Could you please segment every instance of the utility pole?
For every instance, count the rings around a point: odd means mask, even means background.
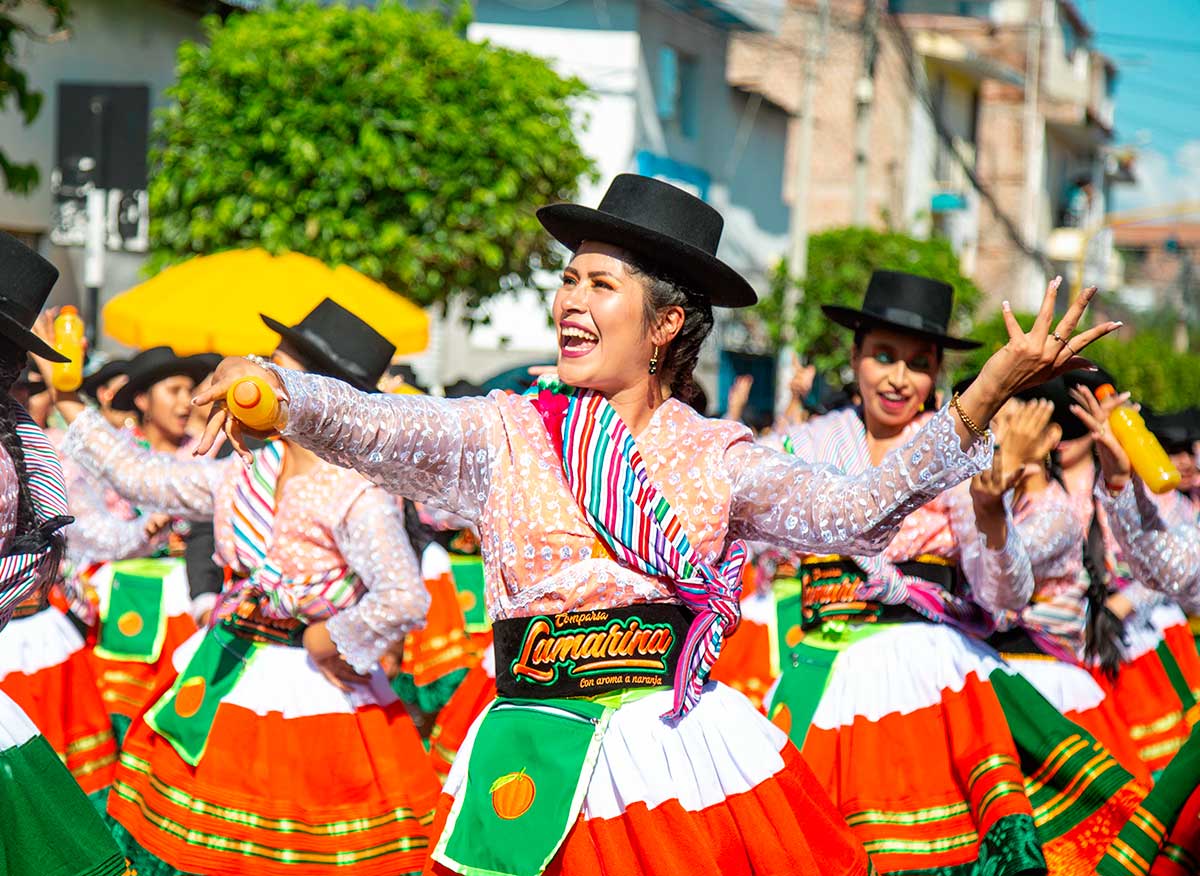
[[[830,0],[818,0],[818,14],[815,22],[810,22],[802,73],[802,94],[798,120],[799,124],[799,138],[792,168],[792,200],[790,220],[788,267],[791,281],[786,285],[782,316],[782,352],[786,353],[794,339],[793,321],[806,275],[808,242],[808,207],[813,135],[813,121],[818,63],[825,55],[830,13]]]
[[[856,83],[855,158],[853,212],[853,224],[860,226],[867,225],[868,219],[869,152],[876,61],[878,54],[878,20],[879,13],[878,0],[865,0],[862,22],[863,58],[862,74]]]

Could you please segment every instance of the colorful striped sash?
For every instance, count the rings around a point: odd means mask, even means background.
[[[308,620],[326,618],[355,603],[359,594],[358,579],[346,565],[313,575],[296,578],[285,576],[277,561],[267,556],[274,541],[274,527],[277,508],[277,487],[285,456],[285,441],[273,440],[254,453],[254,464],[244,469],[234,489],[232,519],[236,564],[233,572],[244,582],[222,599],[222,619],[241,601],[257,602],[265,615],[276,618],[302,618]]]
[[[43,568],[51,552],[49,538],[54,532],[70,523],[64,475],[57,455],[40,427],[29,416],[23,416],[14,426],[22,446],[27,485],[34,504],[45,543],[36,550],[9,554],[0,558],[0,627],[4,626],[16,605],[24,601],[44,578],[47,571]]]
[[[673,580],[682,603],[697,613],[686,638],[675,683],[673,710],[663,717],[679,719],[694,707],[718,657],[725,636],[733,632],[740,620],[741,574],[747,551],[742,541],[732,542],[718,567],[706,563],[693,548],[671,506],[651,480],[632,434],[608,401],[600,393],[572,388],[554,378],[544,377],[538,382],[534,404],[543,417],[554,449],[560,454],[568,486],[590,525],[617,561],[646,575]]]

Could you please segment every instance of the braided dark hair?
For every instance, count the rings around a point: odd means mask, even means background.
[[[12,386],[16,383],[28,361],[26,352],[7,342],[0,342],[0,445],[10,458],[15,470],[18,487],[17,523],[12,541],[7,550],[8,555],[37,552],[49,548],[50,552],[42,567],[42,577],[38,584],[44,593],[57,575],[65,547],[65,538],[59,529],[62,520],[46,521],[39,519],[37,506],[30,490],[23,445],[16,430],[17,423],[28,416],[23,408],[10,394]]]
[[[684,323],[678,334],[661,354],[659,367],[674,397],[694,407],[699,407],[705,394],[693,377],[703,344],[714,326],[712,306],[706,297],[693,291],[683,284],[656,271],[632,253],[625,258],[627,269],[645,285],[644,327],[650,331],[662,310],[676,305],[684,310]]]
[[[1089,581],[1086,596],[1088,605],[1085,636],[1084,655],[1088,660],[1097,663],[1106,677],[1114,680],[1122,660],[1121,645],[1124,641],[1123,623],[1106,605],[1109,592],[1103,533],[1099,524],[1093,498],[1093,511],[1083,549],[1082,564]],[[1050,452],[1049,472],[1051,477],[1065,488],[1061,459],[1057,448]]]

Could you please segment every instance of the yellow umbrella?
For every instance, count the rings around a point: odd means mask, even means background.
[[[271,352],[279,339],[258,317],[261,312],[292,326],[327,296],[369,323],[397,347],[398,355],[422,351],[428,343],[428,316],[418,306],[348,266],[332,268],[311,257],[296,253],[273,256],[261,249],[243,249],[199,257],[167,269],[151,279],[113,298],[103,309],[104,331],[121,343],[141,349],[166,344],[182,355],[206,352],[234,355]]]

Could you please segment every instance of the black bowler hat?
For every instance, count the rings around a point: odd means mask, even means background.
[[[19,348],[53,362],[69,362],[68,358],[59,353],[30,331],[60,273],[53,265],[9,234],[0,231],[0,334]]]
[[[882,327],[932,340],[947,349],[968,350],[980,347],[980,342],[953,337],[947,334],[953,306],[953,287],[946,283],[922,276],[887,270],[875,270],[871,276],[861,309],[823,304],[822,309],[826,316],[838,324],[857,331],[861,328]]]
[[[387,370],[395,351],[394,345],[362,319],[327,297],[297,324],[289,327],[265,315],[260,314],[265,324],[291,345],[309,371],[339,379],[367,392],[377,392],[379,381]]]
[[[1158,439],[1167,453],[1190,453],[1195,443],[1200,440],[1200,421],[1195,410],[1186,410],[1173,413],[1157,414],[1146,412],[1144,416],[1147,427]]]
[[[96,398],[96,391],[110,381],[117,377],[128,374],[129,360],[117,359],[107,362],[84,378],[80,387],[80,392],[94,399]]]
[[[543,207],[537,211],[538,219],[551,235],[574,253],[586,241],[603,242],[629,250],[645,260],[646,266],[706,297],[712,305],[733,308],[753,305],[758,300],[755,291],[745,279],[716,257],[724,222],[720,214],[710,205],[679,188],[659,180],[634,174],[620,174],[614,178],[597,209],[566,203]]]
[[[179,357],[169,346],[158,346],[141,352],[128,363],[128,380],[114,395],[111,407],[115,410],[128,411],[136,410],[135,399],[137,395],[147,391],[156,383],[178,375],[187,376],[198,382],[208,374],[206,368],[192,357]]]

